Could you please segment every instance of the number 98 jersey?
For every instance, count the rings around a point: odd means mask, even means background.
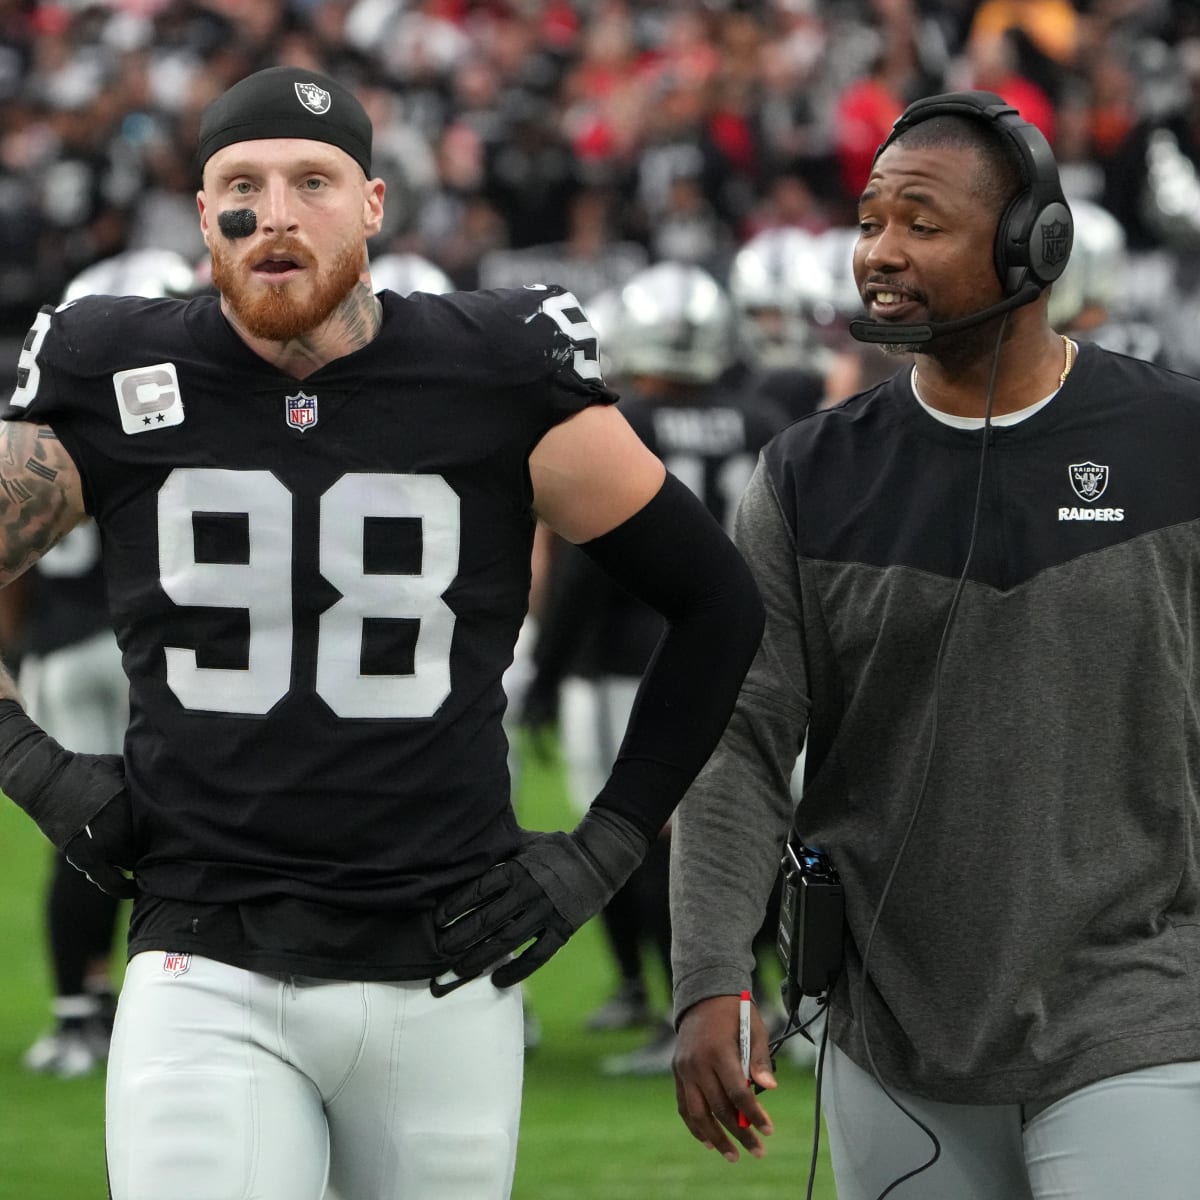
[[[22,355],[18,387],[4,417],[50,424],[80,470],[87,508],[100,528],[110,609],[132,689],[127,771],[140,841],[139,882],[154,897],[236,904],[283,895],[363,911],[427,910],[435,896],[511,851],[516,829],[509,799],[501,681],[526,609],[533,523],[527,457],[546,430],[588,405],[613,401],[600,376],[595,335],[571,293],[542,288],[404,297],[384,291],[381,333],[370,344],[297,381],[258,357],[234,334],[213,297],[182,301],[92,297],[40,314]]]

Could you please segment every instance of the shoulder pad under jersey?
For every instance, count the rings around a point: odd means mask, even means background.
[[[519,288],[460,292],[424,299],[425,306],[445,307],[448,319],[458,322],[462,336],[470,329],[485,345],[484,351],[492,368],[509,376],[515,381],[553,376],[579,387],[603,387],[597,333],[574,294],[558,286],[537,284]]]
[[[112,375],[121,370],[178,357],[185,333],[182,316],[187,304],[180,300],[133,297],[89,296],[57,307],[43,306],[25,339],[17,362],[17,385],[2,416],[6,419],[43,420],[72,390],[70,380],[86,381]]]

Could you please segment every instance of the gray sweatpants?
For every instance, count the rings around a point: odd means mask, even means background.
[[[897,1099],[935,1133],[942,1147],[937,1163],[888,1193],[888,1200],[1128,1200],[1133,1197],[1173,1200],[1200,1199],[1200,1061],[1162,1065],[1101,1080],[1049,1105],[974,1106],[934,1102],[892,1089]],[[895,1106],[875,1080],[830,1043],[826,1052],[823,1104],[839,1200],[876,1200],[890,1183],[928,1160],[933,1150],[929,1137]]]

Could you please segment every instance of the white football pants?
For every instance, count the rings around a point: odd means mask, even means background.
[[[612,675],[593,679],[570,675],[560,684],[560,747],[563,760],[569,801],[579,814],[585,813],[609,777],[628,724],[640,678]]]
[[[523,1022],[519,988],[498,989],[486,977],[437,1000],[426,982],[364,983],[269,976],[199,957],[145,952],[130,961],[120,999],[108,1070],[106,1139],[112,1200],[477,1200],[504,1200],[510,1193],[515,1164],[523,1070]]]

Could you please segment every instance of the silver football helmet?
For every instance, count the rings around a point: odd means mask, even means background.
[[[734,363],[735,355],[735,322],[733,308],[727,293],[712,275],[698,266],[676,262],[660,262],[633,275],[621,290],[619,308],[608,344],[615,370],[625,375],[646,375],[690,383],[711,383]]]
[[[1071,210],[1074,220],[1074,240],[1069,261],[1062,275],[1051,286],[1048,313],[1050,322],[1057,331],[1070,332],[1086,310],[1096,310],[1088,324],[1096,324],[1105,319],[1128,286],[1127,272],[1126,235],[1123,226],[1110,212],[1093,202],[1081,199],[1072,199]]]
[[[1167,129],[1158,129],[1150,135],[1146,152],[1146,174],[1140,202],[1142,216],[1148,227],[1168,246],[1175,250],[1194,251],[1200,248],[1200,172],[1181,148],[1175,135]]]
[[[149,298],[186,297],[198,290],[199,280],[195,267],[182,255],[172,250],[147,248],[129,250],[101,260],[84,269],[69,282],[64,291],[62,301],[67,302],[91,295],[137,296]]]
[[[455,290],[455,286],[447,274],[432,262],[416,253],[387,253],[371,260],[369,268],[374,291],[388,289],[402,296],[417,292],[444,294]]]
[[[798,228],[769,229],[748,240],[736,254],[729,275],[729,292],[737,314],[738,333],[747,355],[756,366],[771,369],[810,365],[818,343],[812,323],[827,324],[832,318],[833,283],[826,258],[816,239]]]
[[[597,335],[599,358],[602,376],[611,383],[613,376],[620,373],[614,360],[612,348],[617,335],[618,320],[621,310],[621,292],[619,287],[608,287],[590,297],[583,306],[588,320]]]
[[[830,288],[826,303],[814,313],[817,323],[822,326],[842,324],[863,314],[863,301],[854,278],[853,256],[859,237],[858,226],[834,226],[817,235],[818,251],[827,270]]]

